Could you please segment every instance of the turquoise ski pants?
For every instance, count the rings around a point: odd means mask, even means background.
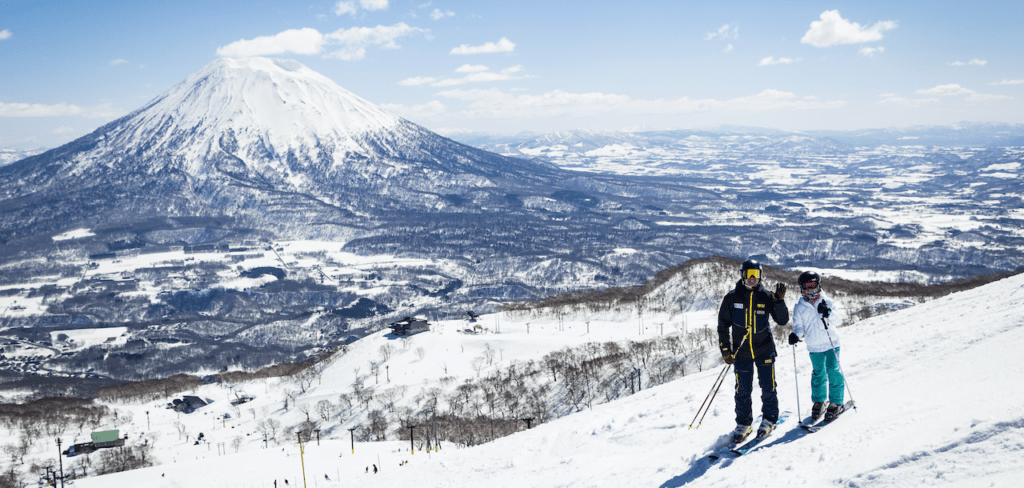
[[[811,381],[812,397],[812,402],[823,402],[827,399],[831,404],[843,404],[844,398],[844,380],[839,368],[839,348],[819,353],[809,353],[813,368]]]

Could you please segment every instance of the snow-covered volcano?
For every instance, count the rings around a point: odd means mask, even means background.
[[[445,196],[489,188],[497,195],[549,181],[561,172],[543,163],[504,157],[454,142],[385,111],[295,61],[261,58],[215,60],[143,107],[71,143],[0,169],[0,199],[13,203],[6,206],[8,226],[34,226],[32,233],[57,231],[70,225],[130,225],[141,220],[170,217],[231,217],[249,228],[307,225],[312,221],[352,224],[352,215],[372,215],[377,210],[434,210],[446,206]]]
[[[292,60],[260,58],[234,59],[217,59],[135,112],[98,130],[94,148],[75,158],[78,170],[114,159],[128,158],[149,161],[154,170],[167,164],[200,179],[222,175],[274,184],[296,191],[357,177],[365,183],[378,177],[423,176],[440,183],[447,178],[425,173],[423,165],[471,179],[473,184],[488,184],[472,177],[506,174],[509,166],[519,166],[517,161],[478,161],[491,155],[453,142],[387,112],[352,93],[326,77]]]
[[[346,90],[328,78],[292,60],[260,58],[237,59],[223,58],[212,62],[119,123],[107,133],[108,143],[140,156],[173,149],[195,170],[197,164],[221,151],[229,151],[240,157],[273,160],[275,156],[330,145],[333,164],[343,164],[344,157],[354,153],[369,157],[373,151],[362,144],[366,137],[400,130],[408,123]],[[221,148],[232,138],[231,147]]]

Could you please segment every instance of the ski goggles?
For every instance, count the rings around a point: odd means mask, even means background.
[[[761,270],[755,269],[748,269],[743,272],[743,278],[746,280],[752,278],[756,278],[754,279],[760,280],[761,276]]]
[[[820,295],[821,290],[818,282],[812,282],[808,283],[805,283],[801,288],[802,295],[805,300],[812,302],[816,300]]]

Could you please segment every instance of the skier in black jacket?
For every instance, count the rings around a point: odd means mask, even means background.
[[[758,429],[757,436],[762,437],[770,434],[779,416],[774,369],[776,350],[769,322],[769,315],[779,326],[789,322],[789,312],[784,300],[786,288],[782,283],[777,284],[773,294],[765,288],[761,280],[763,269],[758,261],[748,260],[741,265],[741,278],[734,289],[726,295],[720,307],[718,330],[721,353],[727,363],[734,364],[736,377],[735,407],[737,427],[732,435],[737,443],[749,434],[753,420],[751,395],[753,388],[753,376],[756,368],[761,391],[762,409],[762,422]]]

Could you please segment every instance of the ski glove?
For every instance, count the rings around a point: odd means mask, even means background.
[[[774,297],[775,301],[783,301],[786,293],[786,285],[782,283],[779,283],[776,285]]]
[[[823,300],[818,306],[817,309],[818,313],[824,318],[828,318],[830,316],[831,310],[825,303]]]
[[[788,341],[790,345],[794,345],[800,342],[800,338],[794,333],[790,333],[788,337]]]
[[[723,353],[723,358],[724,362],[731,365],[734,364],[735,360],[735,356],[733,354],[729,353]]]

